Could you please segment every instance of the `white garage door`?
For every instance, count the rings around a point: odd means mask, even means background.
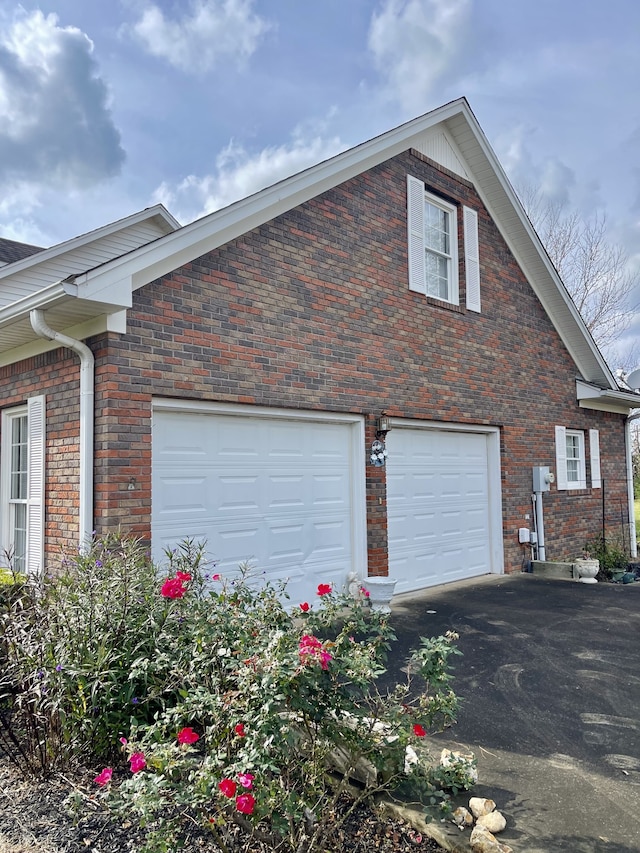
[[[364,520],[357,517],[357,509],[364,513],[364,484],[359,482],[353,463],[355,447],[362,447],[362,423],[358,420],[321,422],[292,413],[274,417],[263,415],[232,414],[155,409],[153,431],[152,537],[154,556],[159,559],[165,546],[173,546],[186,536],[206,541],[207,552],[216,560],[216,572],[234,574],[242,562],[250,562],[258,577],[270,580],[289,579],[287,588],[293,603],[313,599],[318,583],[334,583],[342,587],[348,573],[363,558]]]
[[[488,450],[490,437],[486,434],[430,429],[394,429],[388,435],[387,477],[389,556],[390,575],[398,579],[396,592],[405,592],[443,583],[485,574],[494,570],[492,540],[495,529],[490,498],[491,483],[495,481],[495,472],[490,471]]]

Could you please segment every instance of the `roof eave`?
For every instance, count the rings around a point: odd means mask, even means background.
[[[618,389],[617,390],[601,388],[581,380],[576,380],[576,394],[579,405],[584,408],[613,412],[628,415],[630,411],[640,407],[640,393]]]

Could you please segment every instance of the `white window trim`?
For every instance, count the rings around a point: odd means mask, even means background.
[[[457,208],[425,190],[424,195],[424,204],[428,203],[446,213],[448,217],[449,233],[449,251],[448,255],[440,252],[427,246],[425,241],[424,249],[439,257],[447,259],[447,296],[443,297],[439,295],[427,292],[428,296],[453,304],[459,305],[459,268],[457,247],[458,243]],[[425,290],[427,289],[426,274],[425,269]]]
[[[39,396],[28,399],[27,405],[2,411],[2,446],[0,456],[0,517],[2,550],[8,552],[12,549],[11,534],[11,514],[9,502],[11,463],[11,423],[14,418],[27,415],[27,469],[26,522],[27,532],[26,541],[25,568],[28,573],[39,574],[43,571],[44,561],[45,449],[45,396]]]
[[[569,429],[563,426],[555,426],[556,452],[556,477],[558,490],[577,490],[586,488],[585,440],[584,431]],[[577,436],[579,444],[578,473],[578,480],[569,481],[567,466],[567,449],[566,440],[568,436]]]

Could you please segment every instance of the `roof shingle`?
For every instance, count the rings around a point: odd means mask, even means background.
[[[0,264],[9,264],[23,259],[41,251],[43,247],[36,246],[19,242],[5,238],[0,237]]]

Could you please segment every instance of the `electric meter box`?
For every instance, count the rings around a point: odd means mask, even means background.
[[[533,492],[545,492],[550,490],[550,483],[552,480],[552,476],[550,472],[550,468],[546,466],[533,467]]]

